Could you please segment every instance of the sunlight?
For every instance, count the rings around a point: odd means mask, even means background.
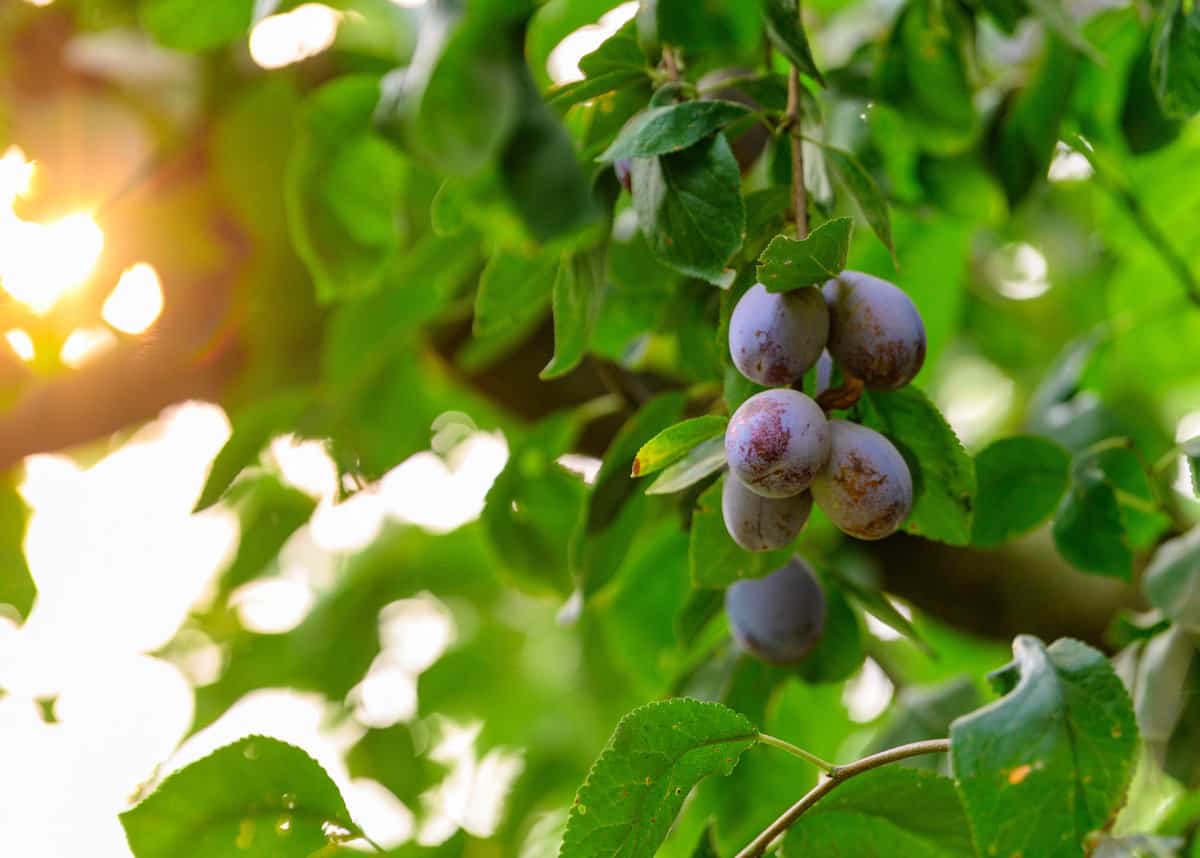
[[[637,14],[638,2],[626,2],[614,8],[601,17],[597,23],[584,26],[569,34],[552,50],[547,59],[547,72],[556,85],[584,79],[584,75],[579,66],[580,59],[595,50]]]
[[[841,702],[847,707],[851,720],[857,723],[866,723],[874,720],[886,710],[892,699],[894,691],[893,683],[873,659],[868,658],[858,673],[846,682]]]
[[[28,362],[33,360],[35,356],[35,345],[30,335],[22,329],[10,329],[4,334],[5,338],[13,352],[23,361]]]
[[[949,363],[937,388],[935,399],[947,420],[965,445],[970,446],[984,440],[1001,428],[1014,402],[1016,389],[1014,380],[992,363],[976,355],[964,354]]]
[[[95,327],[93,328],[78,328],[71,333],[63,344],[60,351],[60,360],[69,368],[77,368],[117,344],[117,338],[108,328]]]
[[[329,48],[334,42],[343,13],[319,3],[305,3],[289,11],[264,18],[253,27],[249,39],[249,52],[255,63],[265,69],[278,69],[314,56]]]
[[[160,279],[156,270],[147,263],[138,263],[123,272],[116,286],[105,301],[102,310],[102,317],[110,326],[124,333],[134,335],[142,333],[154,323],[162,312],[164,300]]]
[[[444,458],[432,452],[418,453],[385,475],[380,484],[380,493],[387,510],[394,517],[417,525],[436,533],[449,532],[477,518],[482,510],[486,494],[507,461],[508,447],[501,434],[477,432],[456,445],[451,453]]]
[[[1048,180],[1054,182],[1077,181],[1085,180],[1091,177],[1094,171],[1090,163],[1086,157],[1063,142],[1059,141],[1056,145],[1054,156],[1048,170]]]

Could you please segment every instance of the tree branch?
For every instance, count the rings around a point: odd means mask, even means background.
[[[764,854],[767,847],[797,821],[802,815],[841,783],[859,774],[910,757],[948,751],[950,747],[950,739],[937,739],[917,742],[890,749],[865,757],[847,765],[834,767],[825,778],[786,811],[734,857],[737,858],[758,858]]]

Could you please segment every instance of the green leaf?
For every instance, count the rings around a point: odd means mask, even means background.
[[[831,146],[822,146],[827,165],[854,199],[871,229],[892,255],[893,263],[897,263],[886,196],[872,177],[849,153]]]
[[[723,435],[698,444],[680,459],[667,467],[646,490],[646,495],[667,494],[677,492],[694,485],[724,467],[726,460]]]
[[[29,570],[24,551],[24,541],[29,513],[22,498],[13,484],[12,476],[8,475],[0,484],[0,605],[11,605],[21,617],[27,616],[36,596],[36,587]]]
[[[648,499],[638,491],[631,470],[637,451],[654,436],[681,417],[687,400],[682,393],[669,393],[651,400],[626,422],[608,448],[589,497],[572,536],[571,565],[586,597],[595,593],[611,579],[629,549],[630,534],[641,524],[643,505]]]
[[[635,477],[645,476],[656,472],[678,461],[699,444],[724,433],[728,421],[724,416],[706,415],[678,423],[662,431],[639,449],[632,466],[631,475]]]
[[[775,552],[757,553],[745,551],[729,536],[722,514],[721,499],[725,476],[706,489],[697,501],[693,516],[689,546],[689,565],[694,586],[702,588],[722,588],[739,579],[762,577],[783,566],[787,561],[791,552],[787,549]]]
[[[635,22],[629,21],[591,52],[583,56],[579,62],[580,69],[587,78],[618,72],[645,76],[649,69],[646,57],[637,43],[636,28]]]
[[[954,720],[976,709],[981,705],[980,694],[975,682],[970,677],[960,677],[932,686],[909,686],[900,691],[884,725],[867,748],[866,753],[874,753],[905,744],[947,736]],[[931,755],[908,758],[899,764],[912,768],[941,769],[946,759]]]
[[[634,160],[632,172],[633,200],[639,223],[654,253],[665,263],[679,272],[718,284],[729,282],[726,264],[741,245],[745,217],[741,194],[740,172],[728,143],[723,136],[718,134],[687,149],[655,158]]]
[[[1180,625],[1192,631],[1200,631],[1200,526],[1196,526],[1183,535],[1165,542],[1158,548],[1144,574],[1143,587],[1150,603]]]
[[[512,133],[500,154],[499,167],[501,182],[514,208],[535,240],[544,243],[576,232],[599,220],[600,210],[593,198],[590,186],[577,161],[571,138],[558,119],[543,101],[524,63],[520,60],[518,113]]]
[[[724,602],[724,594],[722,590],[703,588],[693,588],[675,620],[675,632],[678,642],[686,648],[693,644],[708,625],[722,610]]]
[[[222,748],[166,778],[148,798],[119,816],[135,858],[174,858],[183,854],[197,858],[225,858],[232,855],[306,858],[331,843],[360,833],[333,781],[309,755],[297,747],[264,736],[251,736]]]
[[[738,757],[756,742],[758,732],[744,716],[718,704],[679,698],[645,705],[623,718],[603,752],[593,765],[571,808],[559,858],[607,858],[617,854],[631,858],[651,858],[661,845],[688,793],[701,779],[714,774],[728,774],[735,767]]]
[[[805,858],[822,855],[887,856],[891,858],[974,858],[975,852],[961,802],[952,781],[929,772],[900,767],[885,767],[870,771],[846,781],[801,817],[787,834],[782,851],[783,858]]]
[[[686,149],[748,113],[750,108],[738,103],[718,100],[689,101],[648,109],[638,114],[626,124],[614,142],[596,160],[610,163],[621,159],[662,155]]]
[[[1193,490],[1197,498],[1200,499],[1200,437],[1196,437],[1191,439],[1183,444],[1182,447],[1188,466],[1190,472]]]
[[[720,858],[716,844],[715,828],[710,824],[702,834],[692,853],[691,858]]]
[[[228,499],[234,502],[239,519],[240,539],[233,560],[221,575],[219,586],[221,594],[228,594],[241,585],[257,577],[278,554],[292,534],[310,519],[316,507],[316,501],[306,493],[285,484],[273,474],[263,474],[251,480],[242,481],[231,491]]]
[[[376,115],[377,121],[390,137],[403,142],[422,159],[447,173],[462,175],[473,173],[494,159],[509,141],[521,112],[524,63],[518,48],[522,28],[511,19],[522,12],[517,3],[507,14],[493,5],[474,7],[467,16],[460,3],[437,3],[425,10],[418,40],[419,48],[402,74],[388,76]]]
[[[1165,113],[1176,118],[1189,118],[1200,110],[1200,10],[1190,0],[1168,0],[1161,8],[1155,23],[1150,72],[1154,90]]]
[[[875,586],[870,586],[849,575],[839,575],[839,583],[849,597],[865,611],[901,635],[914,643],[928,654],[933,655],[932,651],[912,622]]]
[[[996,441],[980,452],[974,460],[978,484],[971,540],[972,545],[989,547],[1001,545],[1032,529],[1049,518],[1059,503],[1067,486],[1070,468],[1070,456],[1058,444],[1037,436],[1017,436]]]
[[[510,573],[513,582],[527,592],[567,595],[571,589],[568,561],[569,536],[584,504],[586,487],[580,478],[558,464],[555,459],[570,450],[580,428],[570,415],[558,414],[539,423],[519,443],[513,443],[509,458],[487,494],[481,520],[498,559]]]
[[[799,0],[761,0],[767,34],[773,45],[797,68],[823,86],[825,82],[815,64],[807,36],[801,21]]]
[[[586,252],[563,260],[553,286],[553,312],[555,351],[551,360],[538,376],[543,380],[556,378],[569,372],[577,366],[587,351],[603,295],[604,285],[601,256]]]
[[[838,218],[824,223],[803,239],[796,240],[783,235],[776,236],[759,258],[756,278],[771,292],[785,292],[822,283],[845,270],[853,222],[850,218]]]
[[[222,0],[216,3],[209,0],[139,0],[138,11],[141,26],[157,41],[165,47],[178,51],[201,52],[215,49],[249,33],[253,18],[254,0]]]
[[[319,301],[329,301],[367,294],[377,288],[395,259],[402,231],[401,198],[406,166],[401,154],[370,131],[371,116],[379,95],[378,80],[368,76],[346,76],[317,90],[309,99],[301,117],[300,134],[287,166],[286,193],[288,224],[296,250],[313,277]]]
[[[945,419],[924,393],[912,386],[893,392],[871,392],[864,398],[871,408],[864,410],[863,423],[886,435],[902,454],[911,471],[914,488],[914,509],[904,529],[915,534],[956,545],[965,545],[970,541],[972,512],[976,487],[974,464]]]
[[[226,492],[243,469],[256,462],[262,450],[276,436],[295,431],[301,418],[312,405],[312,394],[305,390],[289,390],[252,404],[234,415],[232,433],[214,460],[203,489],[193,511],[199,512],[215,504]]]
[[[1056,547],[1063,558],[1082,571],[1129,580],[1131,576],[1133,556],[1128,544],[1120,506],[1113,488],[1094,461],[1084,460],[1073,467],[1070,489],[1058,507],[1053,526],[1053,534]]]
[[[1069,858],[1083,855],[1083,841],[1090,831],[1107,826],[1123,801],[1138,753],[1138,732],[1128,693],[1103,654],[1075,640],[1063,639],[1048,647],[1031,636],[1020,636],[1013,642],[1015,660],[992,678],[1006,697],[954,722],[951,729],[953,766],[980,855],[1022,855],[1026,858]]]
[[[520,327],[524,322],[542,313],[553,292],[558,268],[558,258],[544,254],[530,257],[503,250],[493,255],[482,273],[475,302],[474,332],[477,337],[485,337]]]

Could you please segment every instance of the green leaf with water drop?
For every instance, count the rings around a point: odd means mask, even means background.
[[[361,835],[361,831],[351,818],[338,789],[323,768],[304,751],[292,745],[262,736],[250,736],[223,748],[167,777],[144,801],[119,816],[135,858],[227,858],[232,855],[249,858],[306,858],[332,844]]]

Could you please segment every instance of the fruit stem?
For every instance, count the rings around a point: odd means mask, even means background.
[[[841,783],[857,775],[878,767],[913,756],[950,751],[950,739],[935,739],[916,742],[889,749],[863,758],[843,766],[835,766],[818,784],[758,835],[755,839],[737,854],[734,858],[760,858],[771,844],[790,827],[809,809]]]
[[[758,738],[760,742],[779,748],[813,765],[828,775],[835,771],[837,767],[833,764],[815,755],[810,752],[779,738],[760,732]]]
[[[800,81],[798,69],[793,64],[789,70],[787,106],[783,126],[788,131],[790,139],[792,200],[797,239],[803,239],[808,235],[807,196],[804,177],[803,142],[801,131]]]

